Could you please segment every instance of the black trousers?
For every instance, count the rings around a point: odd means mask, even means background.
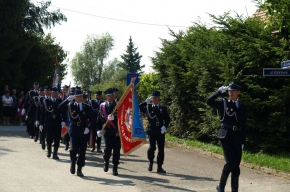
[[[222,147],[224,154],[224,156],[226,163],[224,166],[222,173],[225,175],[229,175],[231,172],[233,177],[239,177],[240,173],[240,164],[242,156],[242,151],[241,144],[236,144],[233,142],[222,139],[220,139]]]
[[[40,136],[40,140],[43,142],[45,142],[46,134],[46,129],[44,125],[42,131],[39,131]]]
[[[70,158],[72,162],[76,162],[77,160],[77,165],[82,167],[85,166],[85,157],[87,146],[87,142],[89,135],[89,134],[84,135],[84,128],[82,128],[74,126],[73,129],[70,125],[69,135],[70,137],[70,141],[72,145],[72,146],[70,150]],[[76,155],[79,154],[78,158],[77,159]]]
[[[38,136],[39,134],[39,127],[34,124],[36,123],[33,123],[33,125],[34,135]]]
[[[58,148],[60,144],[61,132],[61,123],[60,121],[58,122],[58,121],[51,124],[46,124],[46,128],[45,126],[46,131],[47,141],[47,145],[51,145],[53,141],[54,143],[54,148]]]
[[[102,137],[97,137],[96,141],[97,145],[97,149],[100,149],[101,145],[101,143]]]
[[[103,159],[104,157],[104,161],[108,163],[112,153],[112,149],[113,151],[113,163],[114,165],[118,165],[119,164],[120,156],[121,143],[120,138],[121,137],[113,135],[111,136],[104,136],[105,142],[104,154]]]
[[[31,117],[28,117],[26,124],[27,126],[27,131],[30,136],[35,136],[34,126],[33,121]]]
[[[154,163],[153,162],[155,156],[156,144],[157,143],[158,150],[157,159],[157,163],[158,165],[162,165],[164,161],[164,152],[165,138],[165,134],[159,135],[151,135],[150,133],[149,138],[149,148],[147,152],[147,156],[150,163]]]
[[[66,143],[69,142],[70,142],[70,137],[68,132],[66,135],[65,133],[64,140]]]

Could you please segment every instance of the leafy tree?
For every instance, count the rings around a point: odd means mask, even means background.
[[[104,82],[111,79],[112,76],[116,73],[118,69],[118,65],[120,62],[116,57],[114,60],[107,62],[109,63],[105,65],[102,74],[101,82]]]
[[[102,75],[104,68],[104,61],[109,57],[109,52],[113,47],[114,40],[109,33],[107,33],[100,36],[92,35],[87,37],[85,42],[81,51],[76,53],[75,57],[72,59],[71,64],[72,74],[74,78],[75,83],[85,85],[89,87],[101,82]]]
[[[139,84],[139,91],[142,97],[142,98],[146,98],[150,96],[153,90],[159,90],[158,82],[158,78],[156,73],[148,73],[146,74],[142,74]]]
[[[283,41],[281,35],[273,35],[272,33],[277,26],[264,28],[265,23],[257,18],[244,18],[240,16],[232,17],[227,14],[217,17],[211,15],[216,27],[208,27],[200,23],[196,23],[186,31],[177,33],[171,32],[173,39],[172,41],[162,39],[162,46],[152,59],[154,69],[156,70],[158,79],[158,85],[162,91],[162,100],[169,108],[171,112],[172,124],[169,130],[171,133],[177,136],[197,139],[205,141],[216,142],[215,136],[220,123],[214,110],[207,106],[205,102],[208,96],[215,91],[222,85],[226,85],[231,81],[238,81],[243,87],[240,101],[247,106],[248,115],[248,139],[247,143],[248,149],[255,151],[264,150],[262,151],[273,152],[289,150],[287,144],[290,140],[289,128],[290,118],[285,118],[284,113],[284,102],[290,96],[289,87],[290,79],[281,77],[266,77],[262,75],[264,68],[275,68],[280,67],[281,60],[289,53],[284,48],[288,41]]]
[[[141,66],[140,63],[142,57],[137,51],[138,48],[135,48],[131,37],[130,35],[129,41],[129,45],[128,43],[127,49],[125,54],[121,55],[121,57],[123,60],[123,62],[119,64],[119,67],[130,72],[131,73],[141,73],[143,68],[146,66],[144,65]]]
[[[0,78],[0,84],[6,83],[10,85],[10,87],[17,88],[29,88],[33,81],[37,80],[45,83],[54,72],[54,65],[57,52],[56,50],[59,50],[59,61],[62,62],[66,56],[66,54],[59,45],[55,43],[53,37],[49,35],[45,37],[43,33],[43,26],[48,28],[67,20],[66,17],[58,11],[50,12],[47,10],[50,5],[50,1],[42,2],[36,5],[28,0],[17,0],[13,1],[5,0],[0,0],[0,43],[1,41],[0,50],[0,70],[3,72]],[[65,65],[61,65],[61,72],[65,75]],[[50,43],[45,42],[45,39],[52,39]],[[35,73],[40,70],[41,72]]]
[[[103,92],[109,88],[111,88],[115,87],[119,89],[119,96],[120,98],[127,86],[126,85],[126,74],[129,72],[121,69],[118,69],[110,78],[105,81],[104,81],[99,84],[93,85],[95,86],[90,87],[90,90],[94,92],[98,90],[104,91]]]

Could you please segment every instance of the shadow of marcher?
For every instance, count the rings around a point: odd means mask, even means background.
[[[160,175],[172,177],[176,177],[182,180],[193,180],[208,181],[217,181],[216,179],[205,177],[200,177],[189,175],[180,174],[172,173],[167,172],[166,174],[160,174]]]
[[[122,186],[135,186],[135,184],[130,180],[119,180],[109,179],[96,177],[90,176],[85,176],[80,178],[83,178],[81,179],[95,181],[99,182],[99,184],[105,185]]]

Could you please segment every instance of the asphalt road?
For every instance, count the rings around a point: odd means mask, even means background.
[[[112,176],[112,165],[107,173],[103,172],[103,163],[102,154],[93,153],[88,150],[86,157],[86,166],[82,169],[85,177],[81,178],[70,173],[70,167],[69,152],[64,150],[64,146],[62,143],[59,152],[59,161],[46,157],[46,151],[42,150],[39,142],[36,143],[28,137],[24,126],[0,126],[0,192],[35,192],[49,191],[58,192],[75,192],[116,191],[120,192],[155,191],[153,192],[172,191],[215,192],[215,188],[219,180],[224,161],[219,159],[188,150],[184,149],[169,147],[165,148],[165,163],[163,167],[168,173],[163,175],[156,173],[156,164],[154,164],[153,172],[148,172],[147,169],[148,162],[146,156],[147,144],[137,150],[127,157],[121,156],[121,163],[119,166],[119,176]],[[240,186],[240,192],[281,192],[290,191],[290,181],[282,178],[244,167],[241,167]],[[226,187],[226,191],[230,191],[230,178]]]

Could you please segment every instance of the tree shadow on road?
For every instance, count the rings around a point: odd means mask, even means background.
[[[82,179],[87,180],[95,181],[99,182],[99,184],[114,186],[135,186],[135,184],[130,180],[117,180],[111,179],[101,178],[90,176],[85,176],[83,177],[82,178]]]
[[[5,155],[11,152],[15,152],[12,150],[4,148],[0,148],[0,156],[3,155]]]
[[[203,180],[208,181],[217,181],[217,180],[212,178],[206,177],[200,177],[196,176],[188,175],[173,173],[168,173],[168,172],[165,174],[159,174],[161,175],[171,177],[176,177],[182,180],[196,180],[205,181]]]
[[[173,190],[184,191],[189,191],[193,192],[194,191],[184,188],[170,185],[170,180],[161,178],[159,178],[151,176],[146,176],[131,175],[121,174],[123,173],[119,174],[119,177],[132,180],[138,180],[147,183],[151,185],[155,185],[161,187]]]

